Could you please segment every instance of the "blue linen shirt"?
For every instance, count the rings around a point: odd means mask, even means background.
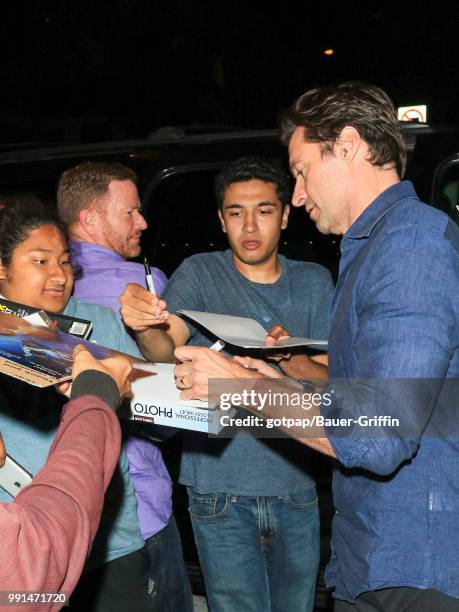
[[[342,239],[339,277],[331,310],[331,328],[329,340],[329,378],[336,400],[328,407],[321,407],[322,416],[372,417],[382,415],[400,418],[400,426],[382,428],[355,426],[350,431],[329,424],[325,430],[338,459],[334,472],[333,491],[336,513],[333,521],[332,554],[326,574],[327,584],[335,587],[335,597],[352,601],[362,592],[390,587],[407,586],[423,589],[435,589],[459,599],[459,421],[458,417],[459,373],[459,229],[447,216],[418,200],[411,183],[401,182],[384,191],[358,218]]]

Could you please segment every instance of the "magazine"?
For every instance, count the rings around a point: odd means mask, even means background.
[[[0,318],[0,372],[21,380],[38,387],[46,387],[70,379],[73,360],[73,349],[79,344],[84,345],[96,359],[102,359],[119,353],[113,350],[44,326],[36,326],[17,316],[3,314]]]
[[[5,314],[23,318],[39,313],[44,322],[47,326],[83,339],[88,339],[92,329],[92,321],[57,313],[54,313],[11,301],[0,296],[0,314]]]

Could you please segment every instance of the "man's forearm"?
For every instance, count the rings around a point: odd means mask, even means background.
[[[164,362],[172,363],[174,360],[174,352],[175,346],[172,339],[165,330],[158,327],[153,327],[144,331],[136,333],[136,339],[143,356],[148,360],[152,362]]]
[[[180,346],[174,353],[179,362],[175,369],[176,378],[184,380],[184,389],[181,394],[182,399],[198,399],[209,400],[211,404],[221,405],[225,395],[225,403],[243,408],[264,419],[272,419],[273,426],[284,431],[290,436],[320,452],[335,457],[335,452],[318,421],[322,396],[321,389],[306,390],[295,381],[280,376],[278,371],[268,366],[264,360],[249,359],[248,363],[242,358],[230,359],[205,347]]]
[[[317,451],[332,457],[336,458],[335,452],[325,433],[323,426],[316,423],[316,419],[320,414],[320,401],[321,389],[317,387],[316,391],[307,391],[298,386],[294,386],[292,382],[287,379],[269,379],[265,378],[257,381],[254,386],[256,393],[266,399],[260,411],[260,403],[246,408],[250,411],[265,419],[273,419],[277,427],[301,443]],[[268,399],[275,397],[283,397],[283,404],[280,406],[273,402]],[[305,408],[303,399],[308,402]],[[312,396],[317,396],[316,402]],[[288,402],[284,402],[288,395]]]

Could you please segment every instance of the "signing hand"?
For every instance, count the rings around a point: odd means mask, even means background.
[[[232,359],[204,347],[182,346],[175,350],[175,357],[182,362],[175,367],[176,385],[182,390],[181,399],[208,399],[208,379],[235,379],[262,378],[263,376],[260,372],[247,369]]]
[[[147,330],[152,326],[156,326],[164,323],[168,320],[169,314],[166,309],[167,305],[165,301],[154,295],[140,285],[129,283],[126,287],[119,299],[121,305],[120,312],[125,324],[135,331],[139,332]]]

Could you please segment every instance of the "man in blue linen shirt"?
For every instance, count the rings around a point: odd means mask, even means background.
[[[400,182],[405,166],[405,147],[392,103],[381,89],[353,82],[339,86],[308,91],[295,102],[283,121],[283,140],[289,144],[290,163],[296,182],[292,204],[304,207],[321,232],[342,234],[340,273],[332,306],[329,345],[329,390],[336,400],[319,408],[325,427],[312,432],[304,429],[288,430],[303,443],[337,459],[333,484],[336,512],[333,523],[332,556],[326,575],[329,586],[335,586],[335,611],[450,611],[459,609],[459,534],[458,511],[459,443],[457,409],[459,366],[459,229],[445,214],[419,202],[410,182]],[[253,378],[257,390],[268,389],[268,383],[256,377],[277,375],[261,361],[247,361],[260,369],[254,373],[203,348],[181,347],[175,354],[183,363],[176,368],[176,375],[187,388],[182,397],[207,397],[209,378]],[[349,418],[352,428],[339,427],[331,417]],[[284,380],[269,383],[284,390],[293,384]],[[305,417],[304,411],[288,409],[288,417]],[[264,417],[276,416],[274,408],[264,406]],[[389,417],[385,427],[377,426],[383,416]]]

